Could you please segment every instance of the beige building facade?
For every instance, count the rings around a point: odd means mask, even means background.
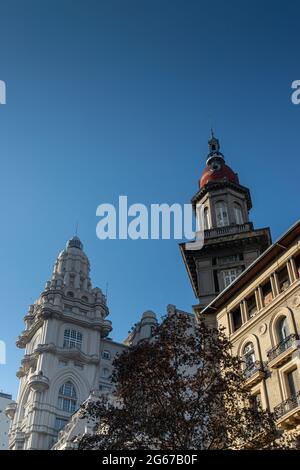
[[[261,403],[262,407],[275,412],[278,426],[284,429],[297,429],[300,436],[300,343],[299,339],[300,331],[300,220],[277,241],[273,244],[258,258],[251,265],[202,311],[206,319],[220,327],[224,327],[233,345],[233,354],[240,356],[243,360],[243,372],[245,376],[245,385],[250,391],[253,396],[254,403]]]

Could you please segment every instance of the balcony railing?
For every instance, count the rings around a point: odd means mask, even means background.
[[[268,360],[271,361],[287,350],[294,345],[296,340],[297,340],[297,335],[295,334],[291,334],[270,350],[267,353]]]
[[[237,224],[214,228],[205,230],[204,233],[204,238],[206,239],[218,237],[224,235],[236,234],[238,233],[247,232],[253,230],[253,225],[251,222],[247,223],[246,223],[238,225]]]
[[[276,419],[279,419],[291,411],[299,406],[300,406],[300,392],[299,390],[296,394],[281,403],[274,408],[274,412]]]
[[[260,361],[255,361],[249,365],[245,368],[243,372],[245,380],[249,379],[250,378],[255,374],[258,372],[265,372],[264,364]]]

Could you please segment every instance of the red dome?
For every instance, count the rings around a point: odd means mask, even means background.
[[[239,185],[239,180],[237,174],[233,172],[234,171],[223,162],[219,162],[216,166],[213,162],[208,164],[205,168],[199,181],[199,185],[201,190],[208,182],[227,181],[233,182]]]

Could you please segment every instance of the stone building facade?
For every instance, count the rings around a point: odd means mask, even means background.
[[[8,446],[8,436],[10,420],[9,419],[6,415],[5,412],[6,407],[12,402],[12,396],[9,394],[5,394],[7,393],[0,392],[0,450],[7,450]]]
[[[253,397],[254,403],[261,403],[262,407],[275,412],[278,426],[288,430],[295,430],[300,437],[300,278],[300,220],[257,259],[211,303],[202,312],[205,318],[209,318],[211,323],[224,327],[233,345],[233,354],[240,356],[243,360],[243,373],[245,377],[245,386],[250,390]]]
[[[25,351],[17,375],[20,380],[17,402],[11,402],[5,412],[11,419],[9,439],[9,449],[50,449],[56,441],[59,433],[79,407],[92,393],[106,393],[111,391],[110,377],[114,357],[125,349],[130,342],[136,342],[151,335],[151,329],[157,322],[154,312],[145,312],[141,320],[135,327],[125,343],[117,343],[108,336],[112,329],[112,324],[107,318],[109,313],[105,296],[99,288],[93,288],[89,275],[90,265],[82,244],[78,237],[73,237],[67,244],[66,248],[60,253],[55,263],[51,280],[47,282],[44,290],[25,316],[25,329],[18,338],[17,346]]]
[[[199,302],[194,308],[196,316],[202,312],[209,324],[224,326],[233,344],[233,353],[244,357],[245,386],[251,390],[254,402],[275,411],[280,427],[293,429],[298,426],[300,415],[299,349],[300,319],[300,221],[271,246],[270,228],[254,229],[248,214],[252,206],[250,190],[240,184],[238,177],[225,162],[218,139],[212,134],[205,168],[199,183],[199,189],[192,202],[200,227],[204,229],[204,247],[200,250],[187,249],[185,243],[179,246],[195,294]],[[17,346],[25,350],[17,376],[21,379],[17,402],[11,402],[6,411],[11,420],[9,449],[63,449],[74,448],[77,435],[90,432],[89,423],[79,420],[76,411],[84,401],[96,399],[100,393],[111,393],[110,377],[114,357],[132,344],[151,338],[153,329],[157,324],[156,314],[148,310],[122,343],[114,342],[109,336],[112,328],[105,296],[100,289],[92,287],[89,261],[78,237],[73,237],[56,259],[51,280],[47,282],[44,290],[25,316],[25,329],[17,339]],[[177,311],[176,307],[169,305],[168,310]]]

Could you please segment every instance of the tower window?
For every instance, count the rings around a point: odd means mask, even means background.
[[[71,381],[68,381],[61,386],[59,390],[58,399],[58,407],[62,410],[66,412],[71,414],[75,412],[77,403],[77,396],[75,388]]]
[[[210,228],[209,219],[209,210],[206,206],[204,209],[203,215],[204,219],[204,229],[206,230]]]
[[[78,331],[70,329],[66,329],[64,332],[64,340],[63,347],[72,349],[73,348],[81,349],[82,343],[82,333]]]
[[[229,269],[231,270],[226,270],[222,271],[224,286],[226,288],[228,286],[237,278],[238,274],[238,270],[236,269]]]
[[[241,208],[240,204],[236,203],[234,203],[234,211],[236,224],[241,225],[244,223],[242,208]]]
[[[220,201],[216,203],[215,207],[216,219],[218,228],[219,227],[225,226],[229,225],[229,221],[227,205],[224,201]]]
[[[238,260],[239,262],[239,256],[237,254],[233,254],[233,255],[219,257],[218,260],[220,265],[228,264],[237,262]]]
[[[219,292],[220,288],[219,290],[218,274],[217,270],[213,270],[214,282],[215,292]]]

